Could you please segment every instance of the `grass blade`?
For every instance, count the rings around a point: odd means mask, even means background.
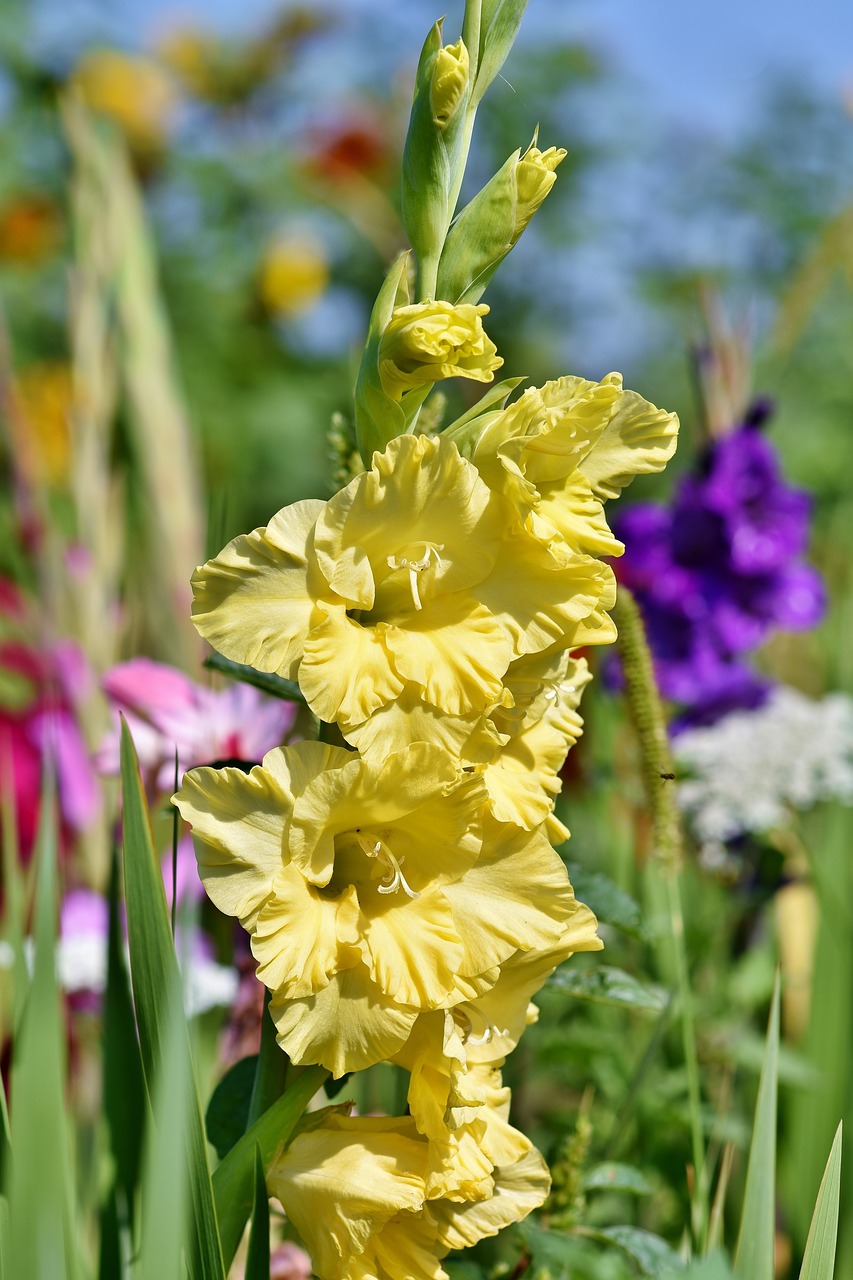
[[[128,940],[131,962],[131,974],[144,1072],[149,1094],[153,1092],[158,1062],[162,1059],[169,1022],[168,993],[181,986],[171,932],[169,914],[134,745],[126,725],[122,722],[121,765],[123,803],[123,831]],[[191,1095],[186,1132],[194,1229],[191,1272],[199,1280],[225,1280],[200,1106],[195,1084],[188,1037],[184,1023],[181,1048]]]
[[[319,1065],[307,1068],[288,1088],[286,1092],[254,1123],[216,1169],[213,1176],[213,1182],[223,1255],[227,1266],[232,1262],[254,1202],[254,1176],[257,1149],[266,1171],[288,1141],[307,1104],[328,1077],[328,1072]]]
[[[842,1147],[842,1126],[839,1122],[816,1200],[799,1280],[832,1280],[834,1272],[840,1198]]]
[[[187,1070],[185,1018],[181,1004],[180,979],[175,975],[172,988],[164,997],[166,1007],[163,1047],[155,1082],[153,1124],[149,1125],[140,1203],[141,1235],[138,1275],[140,1280],[182,1280],[185,1274],[181,1259],[188,1241],[188,1155],[187,1132],[191,1107],[190,1077]]]
[[[64,1019],[56,975],[56,823],[52,792],[48,787],[43,803],[38,852],[38,874],[35,913],[35,956],[32,982],[14,1050],[11,1096],[12,1158],[9,1185],[9,1235],[6,1262],[9,1276],[38,1280],[74,1280],[80,1273],[73,1227],[73,1192],[68,1121],[64,1095],[66,1055]]]
[[[772,1000],[764,1060],[761,1074],[753,1128],[740,1228],[734,1261],[735,1273],[744,1280],[774,1280],[776,1134],[778,1078],[780,985],[777,973]]]
[[[269,1280],[271,1267],[270,1252],[270,1232],[269,1201],[266,1187],[265,1172],[260,1150],[256,1144],[255,1181],[255,1199],[244,1280]]]
[[[124,1202],[131,1216],[139,1175],[144,1120],[149,1110],[131,995],[123,950],[122,931],[118,900],[118,864],[114,858],[109,891],[109,916],[107,978],[103,1009],[103,1104],[109,1132],[110,1144],[116,1170],[116,1183],[122,1189]]]

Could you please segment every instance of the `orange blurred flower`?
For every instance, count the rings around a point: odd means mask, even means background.
[[[38,265],[52,254],[58,246],[62,228],[61,215],[57,203],[47,195],[35,192],[21,192],[9,199],[0,209],[0,261],[9,262],[31,266]]]

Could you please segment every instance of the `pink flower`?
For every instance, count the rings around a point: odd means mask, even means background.
[[[113,667],[105,676],[102,684],[115,712],[114,727],[97,753],[97,764],[103,773],[117,773],[119,766],[119,711],[126,716],[144,773],[157,791],[171,790],[174,785],[175,755],[177,749],[179,776],[188,768],[228,760],[259,762],[268,750],[288,740],[293,730],[296,712],[294,704],[268,697],[249,685],[236,683],[222,690],[213,690],[197,684],[178,670],[145,658],[138,658]]]

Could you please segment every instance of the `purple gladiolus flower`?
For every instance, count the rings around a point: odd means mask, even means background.
[[[773,447],[757,429],[767,413],[752,414],[742,426],[708,447],[696,472],[682,479],[671,506],[644,504],[628,508],[616,519],[614,532],[626,545],[626,555],[616,566],[618,578],[634,592],[642,609],[663,693],[684,707],[675,726],[712,723],[731,710],[761,706],[772,685],[748,666],[744,658],[762,644],[774,628],[806,629],[818,624],[826,605],[822,578],[800,559],[809,540],[810,496],[785,484]]]

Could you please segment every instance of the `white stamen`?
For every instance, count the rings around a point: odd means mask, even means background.
[[[387,565],[393,570],[407,570],[409,575],[409,583],[415,609],[419,612],[423,607],[420,596],[418,580],[419,574],[429,568],[433,555],[435,559],[436,568],[441,566],[441,559],[439,552],[444,549],[444,544],[420,543],[414,546],[424,548],[424,554],[415,560],[405,556],[387,556]]]
[[[379,859],[386,866],[386,877],[379,883],[378,890],[379,894],[391,894],[401,888],[408,897],[413,900],[419,898],[420,893],[411,889],[401,870],[401,866],[405,859],[405,855],[398,860],[383,841],[377,839],[371,846],[366,837],[358,835],[358,843],[368,857]]]

